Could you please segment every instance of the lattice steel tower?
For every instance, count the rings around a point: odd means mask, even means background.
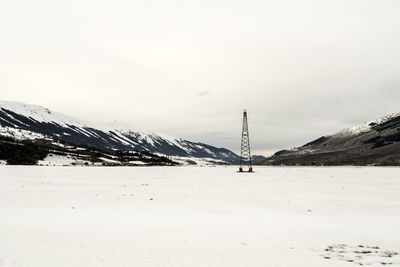
[[[239,172],[244,172],[246,167],[248,172],[253,172],[251,158],[250,143],[248,125],[247,115],[247,111],[245,110],[244,109],[243,116],[243,120],[242,135],[241,144],[240,165]]]

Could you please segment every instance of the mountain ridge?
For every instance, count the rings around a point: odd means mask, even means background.
[[[95,124],[60,113],[52,111],[45,107],[18,102],[4,101],[0,101],[0,135],[16,138],[21,140],[47,138],[56,141],[64,141],[72,144],[96,147],[106,151],[125,150],[130,151],[146,151],[152,153],[172,156],[194,158],[208,158],[218,160],[222,160],[228,163],[236,163],[240,157],[228,149],[215,147],[201,142],[195,142],[173,137],[167,135],[148,132],[141,132],[130,129],[111,129],[111,127],[98,127],[98,123]]]
[[[369,121],[353,127],[347,128],[330,135],[326,135],[307,143],[303,146],[288,150],[282,150],[277,152],[272,156],[262,161],[261,164],[266,165],[302,165],[306,166],[315,165],[326,165],[330,166],[347,165],[356,165],[363,166],[367,165],[390,166],[400,166],[400,113],[393,113],[374,120]]]

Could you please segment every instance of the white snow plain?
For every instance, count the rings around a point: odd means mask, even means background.
[[[359,167],[319,167],[311,168],[257,167],[255,173],[236,173],[235,167],[111,167],[26,167],[1,165],[0,170],[0,266],[37,267],[99,267],[103,266],[112,267],[126,266],[145,267],[160,266],[177,267],[200,266],[237,267],[294,266],[298,267],[329,266],[381,266],[388,264],[395,266],[400,264],[400,201],[400,168]]]

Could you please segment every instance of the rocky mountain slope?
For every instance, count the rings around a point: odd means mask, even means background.
[[[11,137],[0,136],[0,164],[19,165],[34,165],[55,166],[88,165],[103,166],[169,166],[178,165],[186,162],[179,162],[171,157],[162,156],[143,151],[122,151],[118,150],[111,152],[107,152],[97,148],[71,145],[65,142],[54,142],[48,139],[18,140]]]
[[[7,137],[11,137],[18,140],[33,140],[44,139],[51,140],[56,143],[62,142],[78,146],[91,147],[107,152],[111,153],[118,150],[125,151],[143,151],[156,154],[187,158],[204,158],[231,163],[237,162],[239,157],[228,149],[215,147],[204,143],[194,142],[159,134],[140,132],[129,129],[112,129],[99,127],[93,124],[59,113],[51,111],[44,107],[15,102],[0,101],[0,136]]]
[[[355,127],[343,130],[335,134],[321,137],[298,148],[279,151],[272,156],[262,161],[262,164],[269,165],[367,165],[377,165],[381,166],[388,165],[400,165],[400,113],[396,113],[359,125]]]

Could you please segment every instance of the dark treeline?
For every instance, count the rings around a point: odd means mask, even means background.
[[[32,141],[28,140],[21,141],[17,141],[12,138],[0,136],[0,160],[4,160],[7,161],[7,164],[14,165],[32,165],[36,164],[39,160],[43,160],[48,154],[48,150],[44,148]]]
[[[146,165],[155,166],[180,165],[167,157],[157,155],[146,151],[126,151],[116,150],[112,153],[96,148],[82,144],[78,145],[68,143],[64,141],[59,141],[60,145],[54,144],[53,141],[45,139],[27,140],[19,140],[9,137],[0,136],[0,160],[5,160],[10,165],[33,165],[37,164],[39,160],[45,159],[50,153],[62,156],[71,155],[75,158],[90,163],[105,163],[102,165],[110,165],[125,166],[134,165],[129,162],[140,161],[146,163]],[[116,161],[120,163],[109,164],[103,159]]]

